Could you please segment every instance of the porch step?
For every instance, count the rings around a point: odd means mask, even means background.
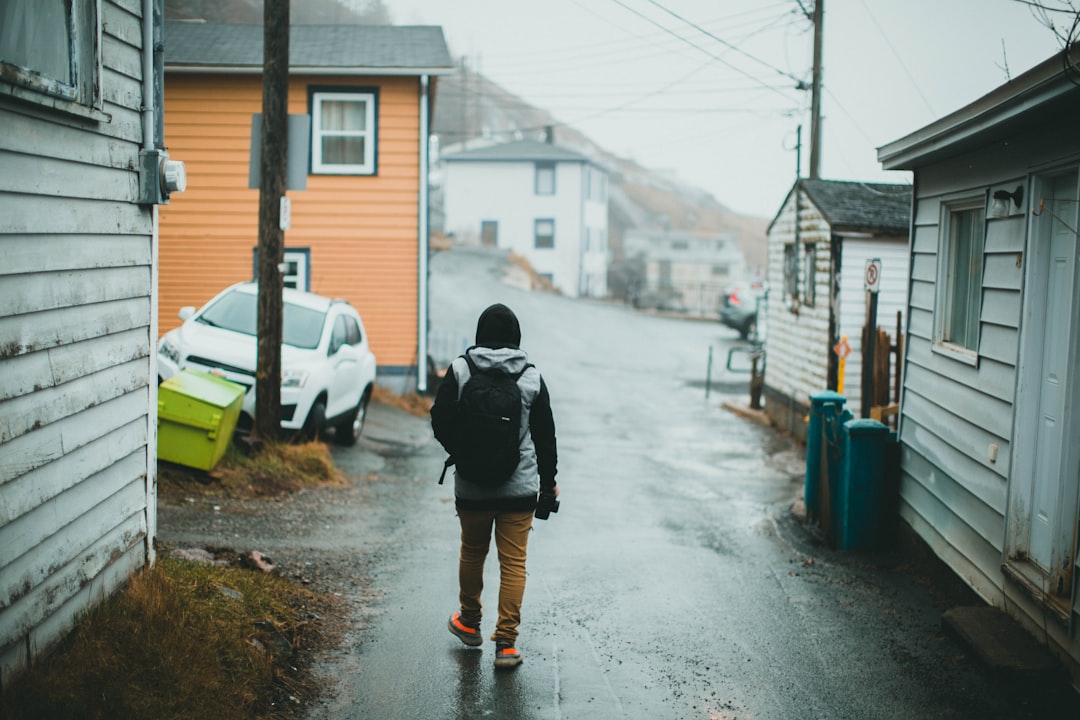
[[[988,606],[956,607],[946,611],[942,617],[943,625],[969,647],[978,658],[993,672],[1009,678],[1044,679],[1059,675],[1063,669],[1051,653],[1013,619],[997,608]]]

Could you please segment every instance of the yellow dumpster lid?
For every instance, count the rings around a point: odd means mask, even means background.
[[[204,403],[218,407],[228,407],[246,392],[246,387],[207,373],[188,369],[185,369],[162,383],[162,386],[184,395],[196,398]]]

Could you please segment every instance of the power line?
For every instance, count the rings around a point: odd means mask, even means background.
[[[711,58],[723,64],[757,83],[765,85],[760,80],[749,73],[710,51],[661,24],[628,5],[621,0],[610,0],[630,12],[638,16],[647,22],[661,29],[675,37],[681,41],[697,49]],[[783,95],[782,91],[776,89],[769,86],[764,86],[777,93]]]
[[[728,48],[770,69],[779,74],[796,82],[796,86],[801,89],[805,83],[802,79],[782,70],[736,46],[668,8],[656,0],[647,0],[653,5],[686,24]]]
[[[880,34],[898,62],[902,70],[911,82],[914,88],[932,115],[937,114],[930,102],[923,93],[918,83],[913,76],[907,66],[902,57],[890,40],[887,34],[876,19],[870,8],[864,0],[860,0],[870,19]]]

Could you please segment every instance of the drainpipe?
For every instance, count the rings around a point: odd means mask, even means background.
[[[427,392],[428,320],[429,200],[429,76],[421,75],[420,83],[419,184],[418,221],[418,240],[419,252],[418,275],[418,299],[417,390],[420,395]]]
[[[143,42],[142,71],[142,113],[143,149],[149,151],[155,148],[153,131],[154,127],[154,41],[153,32],[154,0],[143,0],[142,5]]]
[[[157,352],[153,350],[150,354],[150,363],[148,387],[147,434],[147,461],[145,491],[145,517],[146,521],[145,554],[147,565],[152,566],[156,560],[154,541],[157,529],[156,499],[157,495],[157,423],[158,417]],[[142,41],[143,45],[142,68],[143,76],[142,89],[143,107],[142,111],[143,151],[140,155],[147,158],[154,149],[154,101],[153,70],[154,63],[153,8],[154,0],[142,0]],[[149,206],[152,224],[151,239],[151,287],[149,323],[149,340],[153,348],[157,341],[159,329],[158,317],[159,294],[158,261],[159,256],[158,205]],[[141,167],[140,177],[147,175],[147,164],[144,160]],[[146,183],[142,181],[143,190],[140,194],[146,199]]]

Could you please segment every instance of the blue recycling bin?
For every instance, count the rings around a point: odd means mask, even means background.
[[[889,507],[890,484],[888,476],[888,458],[892,456],[889,447],[891,434],[887,426],[874,420],[858,419],[844,423],[843,466],[833,504],[833,543],[841,549],[875,549],[883,544]]]
[[[811,407],[807,438],[806,470],[804,484],[804,499],[808,519],[821,521],[823,527],[829,532],[831,515],[830,490],[835,487],[840,468],[841,454],[840,438],[841,423],[851,415],[844,409],[845,397],[831,390],[810,395]]]

